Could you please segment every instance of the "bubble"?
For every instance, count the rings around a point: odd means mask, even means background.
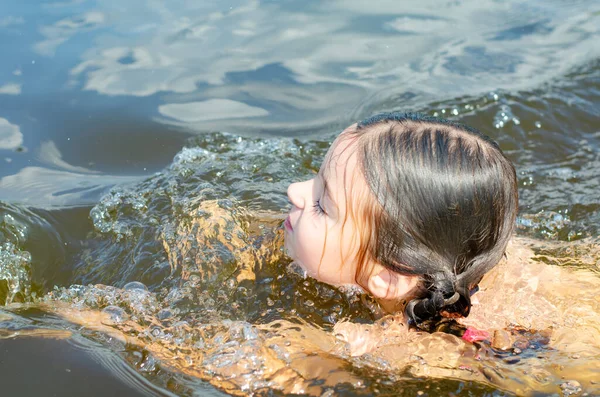
[[[157,338],[161,336],[162,336],[163,332],[161,328],[156,326],[150,329],[150,332],[153,337]]]
[[[122,288],[126,291],[132,291],[137,290],[148,291],[148,289],[143,283],[135,281],[124,284],[126,285]]]
[[[108,214],[101,205],[97,205],[90,210],[90,217],[93,223],[95,229],[102,233],[107,233],[111,231],[113,223],[110,221],[110,217]]]
[[[562,390],[563,394],[564,397],[566,397],[579,394],[582,392],[582,388],[580,383],[578,381],[574,380],[569,380],[569,381],[562,383],[560,386]]]
[[[110,320],[116,324],[122,323],[124,321],[128,319],[128,316],[125,311],[121,308],[117,306],[111,306],[113,305],[105,307],[102,311],[110,315]]]

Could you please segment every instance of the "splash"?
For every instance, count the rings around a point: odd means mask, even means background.
[[[9,304],[13,302],[22,302],[28,300],[30,292],[31,276],[31,255],[26,251],[19,250],[15,245],[10,242],[5,242],[0,245],[0,305]]]
[[[0,215],[0,304],[2,305],[14,302],[23,302],[30,299],[31,287],[31,255],[28,251],[21,249],[22,245],[27,238],[28,232],[27,227],[15,219],[9,212]],[[8,212],[8,207],[3,209]]]

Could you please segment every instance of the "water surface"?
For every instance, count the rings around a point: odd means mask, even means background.
[[[341,2],[244,1],[214,2],[130,0],[122,1],[28,1],[0,4],[0,273],[0,304],[43,301],[51,306],[58,301],[79,310],[118,307],[140,328],[135,335],[159,334],[183,321],[203,327],[222,327],[225,337],[235,341],[239,324],[258,325],[278,320],[302,321],[327,330],[342,317],[365,322],[374,320],[367,302],[287,272],[287,261],[268,249],[287,207],[285,188],[290,182],[308,177],[317,169],[329,143],[345,126],[379,111],[416,110],[465,122],[496,139],[518,169],[520,192],[519,234],[564,242],[598,237],[600,221],[600,110],[599,8],[595,1],[509,1]],[[145,347],[114,347],[99,333],[85,333],[64,319],[40,320],[30,312],[10,307],[2,328],[17,330],[6,343],[15,362],[23,362],[37,343],[57,350],[66,342],[18,338],[35,318],[37,327],[69,330],[76,336],[105,347],[115,365],[94,366],[85,349],[75,343],[68,351],[89,364],[86,374],[112,374],[114,390],[149,391],[118,376],[114,367],[127,368],[166,393],[192,395],[206,392],[206,372],[182,375],[176,366],[146,372],[138,366]],[[355,361],[344,361],[347,371],[363,381],[363,390],[347,378],[332,390],[346,393],[395,394],[402,388],[409,396],[431,384],[441,393],[503,394],[490,386],[467,382],[422,380],[369,371]],[[251,254],[260,267],[256,285],[232,276],[247,257]],[[185,340],[182,346],[217,359],[226,354]],[[1,379],[17,379],[17,366],[3,366]],[[191,358],[199,369],[211,369],[207,358]],[[205,225],[220,225],[216,237],[203,233]],[[231,393],[249,390],[221,383],[216,386]],[[45,370],[32,364],[27,367],[33,377]],[[241,244],[265,250],[237,252]],[[71,285],[111,285],[115,290]]]

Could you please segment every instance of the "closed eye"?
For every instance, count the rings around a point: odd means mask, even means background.
[[[314,203],[313,207],[313,211],[318,215],[326,215],[326,213],[322,206],[321,205],[320,200],[318,200]]]

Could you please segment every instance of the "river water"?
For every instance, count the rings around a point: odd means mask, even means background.
[[[566,243],[600,236],[600,7],[596,1],[373,1],[261,1],[29,0],[0,3],[0,305],[0,329],[2,394],[40,395],[44,393],[100,395],[210,395],[249,393],[273,386],[260,362],[260,329],[283,320],[327,331],[341,318],[365,323],[374,320],[370,302],[350,291],[340,291],[306,279],[291,271],[280,250],[281,222],[288,207],[285,191],[288,183],[308,177],[318,168],[330,142],[345,127],[378,111],[418,111],[467,123],[496,139],[517,168],[520,190],[519,235]],[[338,358],[339,382],[330,384],[331,376],[315,376],[311,385],[322,384],[321,393],[412,395],[416,393],[485,395],[506,393],[490,384],[391,375],[349,359]],[[233,376],[224,370],[246,359],[245,374]],[[94,321],[90,313],[102,313],[102,329],[77,325]],[[23,371],[40,383],[18,383]],[[65,371],[48,378],[48,368],[65,367]],[[236,355],[223,349],[242,346]],[[106,379],[97,388],[89,379]],[[137,339],[124,343],[123,335]]]

